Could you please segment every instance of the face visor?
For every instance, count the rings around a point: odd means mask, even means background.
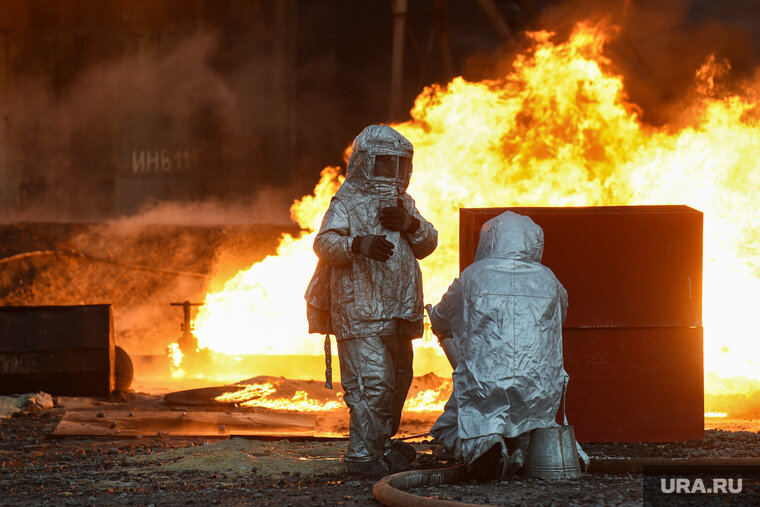
[[[392,181],[404,184],[408,184],[412,167],[411,158],[397,155],[376,155],[374,161],[372,174],[374,179]]]

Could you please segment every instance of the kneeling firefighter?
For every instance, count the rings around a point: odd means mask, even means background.
[[[418,213],[413,198],[406,192],[412,172],[413,147],[410,142],[394,129],[384,125],[370,125],[355,138],[347,167],[346,179],[332,199],[314,243],[314,250],[319,258],[318,266],[306,292],[307,310],[310,332],[336,335],[344,399],[350,410],[349,444],[344,459],[349,475],[379,476],[408,469],[416,454],[413,448],[400,440],[390,440],[399,428],[401,413],[413,376],[412,368],[413,350],[411,340],[423,335],[423,300],[421,271],[417,260],[428,256],[437,247],[437,230]]]
[[[563,367],[562,327],[567,307],[567,292],[551,270],[541,264],[544,243],[543,230],[528,217],[506,212],[484,223],[482,228],[474,263],[467,267],[452,284],[437,306],[428,308],[433,331],[442,343],[454,367],[452,396],[431,431],[432,436],[468,467],[469,476],[484,481],[502,478],[523,466],[531,429],[556,426],[555,420],[568,376]]]

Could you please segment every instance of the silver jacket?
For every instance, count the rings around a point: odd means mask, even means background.
[[[454,337],[460,361],[453,373],[454,391],[444,413],[431,431],[447,447],[455,447],[455,454],[469,464],[493,444],[494,437],[514,438],[535,428],[554,426],[564,383],[568,377],[563,366],[562,327],[567,307],[567,292],[552,272],[540,263],[543,251],[543,231],[530,218],[507,211],[485,223],[482,229],[474,263],[466,268],[431,312],[431,323],[435,334],[440,337]]]
[[[411,158],[413,154],[412,144],[395,130],[385,125],[371,125],[363,130],[354,141],[347,168],[347,177],[332,200],[314,242],[314,250],[320,261],[306,294],[310,331],[335,334],[338,340],[376,335],[402,335],[417,337],[423,334],[423,301],[422,278],[418,260],[433,252],[437,245],[437,230],[418,213],[413,198],[406,193],[409,178],[391,182],[373,177],[373,165],[376,155],[396,155]],[[395,245],[393,253],[386,263],[375,261],[350,251],[354,237],[368,234],[383,235]],[[421,223],[414,234],[388,230],[381,225],[379,218],[381,208],[400,204]]]

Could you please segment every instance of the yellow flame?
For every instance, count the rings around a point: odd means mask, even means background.
[[[567,41],[556,43],[548,32],[531,33],[533,47],[514,59],[512,72],[497,80],[472,83],[458,77],[447,85],[426,88],[417,99],[408,122],[394,126],[415,145],[414,173],[409,191],[421,211],[439,230],[439,250],[422,262],[427,302],[435,303],[458,272],[458,207],[622,205],[631,204],[686,204],[704,212],[704,324],[705,370],[724,377],[739,376],[760,381],[754,301],[760,290],[760,207],[755,203],[760,189],[759,85],[750,86],[742,95],[716,97],[714,82],[728,66],[709,55],[695,77],[694,98],[675,126],[655,130],[640,123],[636,107],[628,103],[622,79],[610,72],[603,51],[605,32],[581,23]],[[276,254],[227,280],[222,290],[208,294],[193,325],[200,346],[228,354],[322,354],[322,338],[308,335],[302,294],[317,262],[311,248],[321,217],[341,182],[337,168],[326,168],[313,194],[293,204],[292,216],[306,231],[298,237],[284,235]],[[707,393],[714,386],[706,381]]]
[[[309,398],[308,393],[302,390],[297,390],[292,398],[269,398],[277,389],[269,382],[261,384],[253,384],[242,386],[242,390],[226,393],[216,397],[216,401],[231,403],[244,407],[255,407],[305,412],[330,411],[344,407],[343,402],[331,400],[323,402]],[[336,393],[336,397],[342,397],[341,393]]]
[[[404,411],[411,412],[442,412],[452,390],[452,383],[450,379],[447,379],[437,388],[420,391],[410,398],[407,399],[404,407]]]
[[[315,232],[305,232],[296,237],[284,233],[276,253],[246,270],[242,270],[226,283],[221,291],[208,294],[193,323],[194,334],[198,339],[198,346],[227,354],[318,354],[323,350],[321,341],[307,334],[303,293],[318,261],[312,249]],[[318,230],[322,215],[327,208],[331,197],[336,192],[343,180],[337,167],[324,168],[314,194],[296,202],[291,209],[292,216],[300,226],[308,231]]]
[[[175,342],[168,345],[167,351],[170,361],[171,376],[174,378],[180,378],[184,377],[185,373],[183,368],[181,368],[182,359],[184,355],[181,350],[178,343]]]
[[[290,398],[275,395],[277,388],[270,382],[265,382],[261,384],[251,384],[241,385],[239,390],[225,393],[215,397],[216,402],[233,403],[238,406],[267,408],[280,410],[303,411],[310,412],[335,410],[347,407],[340,401],[330,400],[321,402],[310,398],[307,392],[302,390],[296,390],[295,394]],[[442,384],[436,388],[420,391],[415,395],[407,400],[403,410],[410,412],[441,412],[451,392],[452,384],[451,380],[445,380]],[[336,392],[335,396],[340,399],[343,393]]]
[[[723,418],[727,417],[728,414],[724,412],[719,412],[707,411],[709,412],[705,412],[704,417],[708,418]]]
[[[225,393],[216,397],[215,400],[221,402],[241,403],[246,402],[254,398],[258,398],[265,397],[277,391],[272,384],[267,382],[263,384],[244,385],[242,390]]]

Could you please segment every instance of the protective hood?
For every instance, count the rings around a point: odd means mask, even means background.
[[[346,180],[364,192],[386,195],[397,195],[406,191],[412,171],[411,160],[413,156],[413,146],[407,139],[394,129],[386,125],[369,125],[354,140],[347,167],[347,176]],[[374,175],[376,157],[399,157],[408,159],[404,175],[397,178],[381,178]]]
[[[528,217],[508,211],[487,221],[481,228],[479,242],[475,258],[475,262],[487,258],[504,258],[520,260],[530,262],[541,262],[544,244],[543,230]]]

